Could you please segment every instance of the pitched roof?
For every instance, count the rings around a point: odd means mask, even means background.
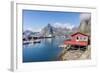
[[[84,34],[80,32],[77,32],[71,35],[72,36],[73,36],[77,34],[81,34],[85,36],[90,36],[85,34]]]

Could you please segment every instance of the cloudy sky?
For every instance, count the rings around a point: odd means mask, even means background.
[[[80,16],[80,21],[89,19],[90,17],[91,19],[91,14],[89,13],[81,13]]]
[[[53,26],[58,27],[66,28],[70,28],[71,30],[71,28],[79,26],[80,22],[80,20],[86,17],[87,19],[89,15],[87,14],[84,15],[84,14],[77,12],[63,12],[49,11],[43,11],[29,10],[23,10],[23,30],[31,30],[35,32],[37,31],[38,32],[39,31],[49,23]]]

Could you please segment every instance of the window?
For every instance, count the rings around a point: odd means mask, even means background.
[[[76,41],[79,41],[80,39],[80,37],[78,35],[76,38]]]
[[[77,37],[77,41],[79,38],[80,37]]]
[[[88,39],[89,38],[85,37],[84,36],[83,41],[88,41]]]

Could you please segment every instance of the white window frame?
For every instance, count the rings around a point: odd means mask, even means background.
[[[22,70],[26,71],[29,70],[27,71],[37,70],[54,69],[59,68],[74,67],[87,66],[96,65],[96,54],[97,52],[95,47],[96,45],[96,43],[94,43],[95,36],[94,36],[96,31],[95,28],[97,24],[96,23],[96,9],[95,7],[91,7],[77,6],[77,4],[67,5],[61,5],[57,4],[59,5],[40,4],[42,3],[38,4],[38,1],[37,4],[33,2],[24,2],[26,1],[20,2],[15,2],[17,1],[13,2],[12,3],[12,23],[11,21],[12,25],[12,43],[11,56],[12,54],[11,61],[11,70],[16,71],[24,71]],[[61,62],[63,61],[52,62],[48,62],[32,63],[23,63],[22,60],[22,24],[21,26],[22,22],[22,13],[21,15],[22,9],[40,10],[58,11],[62,11],[67,12],[67,11],[78,12],[90,12],[92,17],[91,20],[91,25],[92,23],[91,28],[92,28],[91,33],[92,31],[91,37],[92,41],[91,39],[91,48],[94,48],[92,49],[91,50],[91,59],[89,60],[83,60],[69,61],[65,61]]]

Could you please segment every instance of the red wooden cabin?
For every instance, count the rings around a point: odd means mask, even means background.
[[[69,40],[65,40],[64,43],[65,45],[69,45],[76,46],[74,45],[81,46],[87,46],[88,44],[88,42],[89,36],[85,34],[78,32],[76,33],[75,33],[71,35],[71,39]]]

